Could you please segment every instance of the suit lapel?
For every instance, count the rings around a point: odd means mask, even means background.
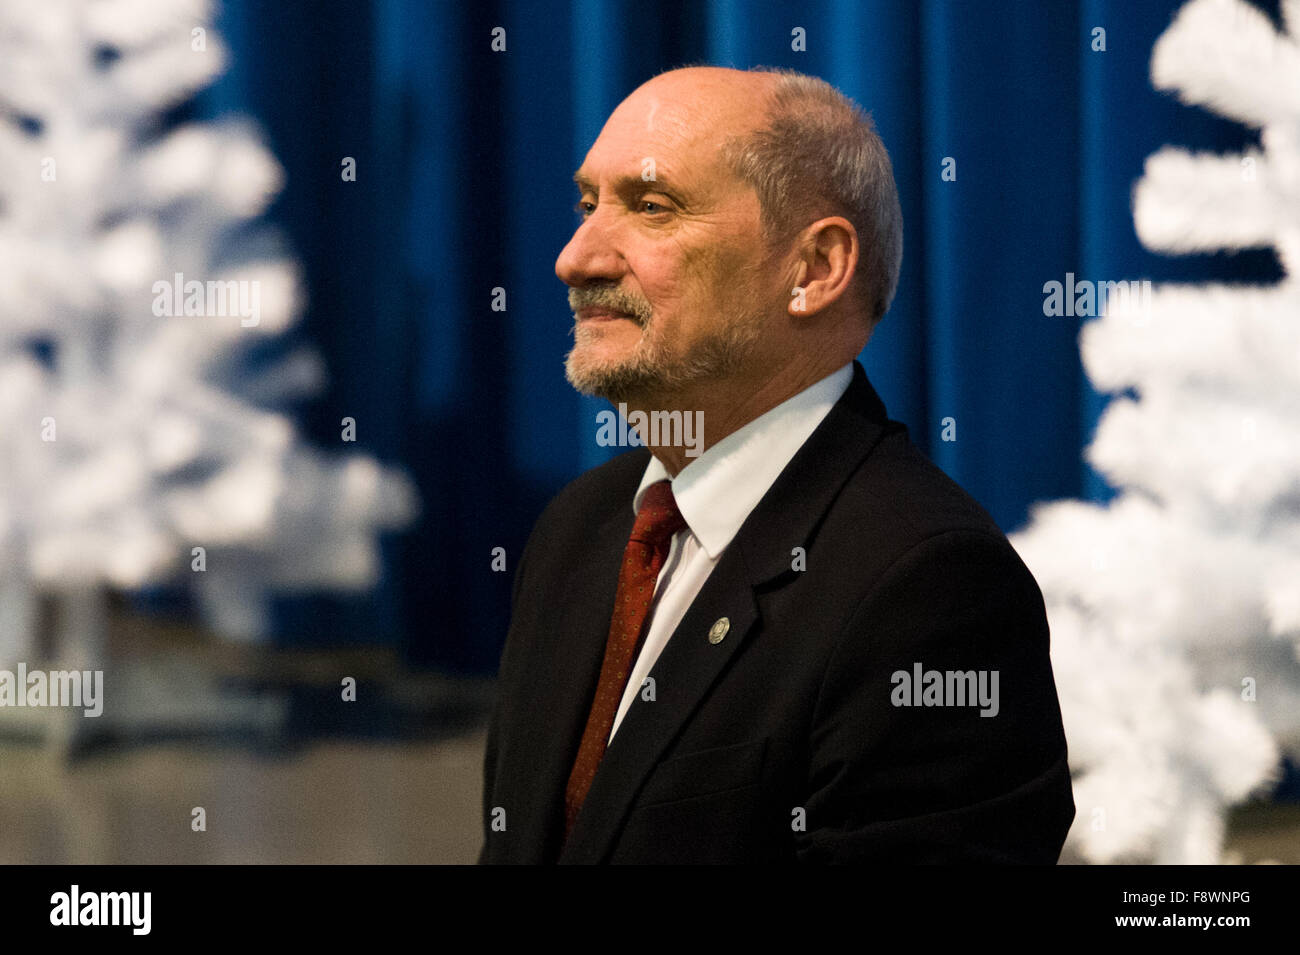
[[[655,702],[646,702],[639,697],[630,708],[603,759],[559,861],[563,863],[596,863],[602,860],[644,779],[735,653],[758,618],[758,610],[742,562],[724,554],[651,670],[656,690]],[[727,616],[730,627],[721,642],[714,644],[707,638],[712,625]]]
[[[792,547],[807,544],[840,489],[889,427],[883,405],[856,361],[851,385],[744,522],[665,647],[650,673],[655,682],[656,700],[635,699],[603,759],[577,820],[558,860],[563,863],[598,863],[605,859],[642,784],[725,669],[730,660],[761,623],[755,590],[791,573]],[[720,643],[709,642],[709,630],[724,616],[730,625]],[[588,694],[580,702],[584,720],[596,682],[593,675]]]
[[[563,837],[563,795],[594,695],[605,649],[621,560],[635,517],[626,503],[593,536],[590,548],[573,562],[569,579],[577,594],[554,594],[564,611],[547,617],[554,629],[540,646],[536,644],[520,671],[528,676],[513,689],[519,694],[517,712],[529,715],[520,721],[503,765],[515,767],[507,777],[511,790],[497,797],[500,804],[508,807],[508,824],[517,836],[510,843],[536,854],[511,861],[530,863],[552,861],[557,857]]]

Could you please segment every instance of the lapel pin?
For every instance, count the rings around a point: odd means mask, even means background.
[[[708,637],[709,642],[714,645],[721,643],[730,629],[730,620],[725,616],[718,619],[709,630]]]

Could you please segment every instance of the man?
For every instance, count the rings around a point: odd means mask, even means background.
[[[575,177],[583,220],[555,264],[575,314],[575,342],[565,369],[574,387],[624,405],[629,416],[676,413],[703,424],[702,454],[678,429],[646,430],[647,448],[626,453],[572,481],[544,510],[515,569],[513,608],[485,760],[483,863],[1056,862],[1074,811],[1042,595],[989,515],[910,444],[904,426],[891,421],[855,359],[893,298],[901,257],[901,214],[888,158],[866,115],[821,80],[786,72],[690,68],[663,73],[636,90],[612,114]]]

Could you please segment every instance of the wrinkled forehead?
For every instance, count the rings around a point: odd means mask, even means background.
[[[643,86],[621,103],[609,118],[583,164],[583,172],[593,178],[606,174],[617,174],[631,169],[643,173],[647,158],[653,160],[656,173],[670,174],[675,178],[715,182],[732,177],[725,165],[719,148],[731,137],[753,128],[763,113],[754,102],[746,105],[732,97],[713,95],[706,88],[688,98],[675,91],[663,91]]]

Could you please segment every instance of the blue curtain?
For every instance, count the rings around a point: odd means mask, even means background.
[[[323,0],[291,5],[226,0],[219,26],[233,52],[233,69],[186,110],[196,119],[236,110],[259,119],[289,179],[273,211],[305,267],[312,297],[300,334],[319,345],[332,374],[330,390],[301,411],[303,429],[323,444],[336,443],[339,418],[353,415],[362,448],[411,470],[425,501],[421,524],[389,542],[385,586],[363,599],[286,600],[279,619],[282,643],[361,642],[398,646],[409,661],[469,672],[492,672],[507,625],[510,574],[492,572],[491,550],[505,547],[510,570],[542,505],[566,482],[617,451],[596,446],[595,414],[605,403],[575,395],[563,378],[571,317],[552,265],[575,225],[571,176],[613,107],[637,85],[663,69],[694,63],[786,66],[824,77],[870,110],[893,159],[906,223],[899,297],[861,359],[891,412],[942,467],[980,500],[1007,531],[1022,525],[1032,502],[1061,497],[1104,498],[1111,492],[1080,458],[1103,403],[1084,378],[1077,351],[1078,319],[1043,315],[1043,284],[1071,273],[1086,279],[1271,280],[1280,274],[1271,252],[1167,259],[1145,252],[1133,232],[1129,194],[1146,156],[1167,142],[1211,151],[1239,149],[1256,135],[1149,88],[1149,50],[1178,7],[1175,0],[949,2],[902,0],[794,2],[579,0],[557,3]],[[350,155],[357,163],[357,182],[342,182],[339,163]],[[940,439],[946,417],[956,419],[957,441]],[[491,309],[495,288],[506,290],[506,311]],[[506,51],[491,49],[496,27],[505,29]],[[806,31],[806,51],[791,48],[796,27]],[[1092,49],[1096,27],[1105,29],[1105,52]],[[955,161],[956,181],[941,178],[947,157]]]

